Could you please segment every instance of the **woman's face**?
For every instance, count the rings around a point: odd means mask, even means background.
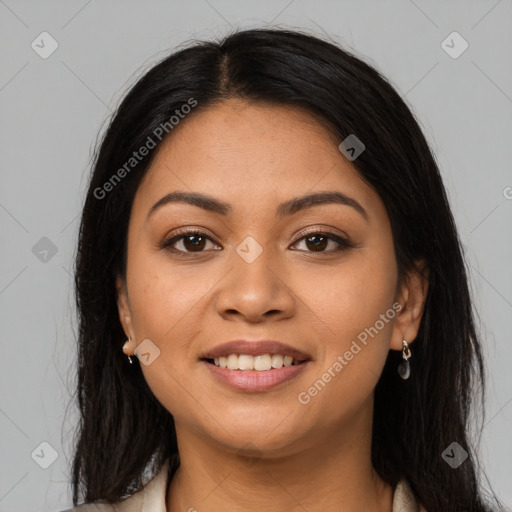
[[[374,390],[390,348],[401,349],[401,338],[413,339],[417,332],[405,332],[406,324],[400,323],[397,267],[389,219],[380,196],[360,179],[350,162],[338,151],[337,142],[323,125],[302,110],[250,103],[232,99],[206,111],[197,112],[177,126],[160,148],[134,199],[129,226],[126,283],[118,279],[119,311],[126,333],[140,345],[139,357],[143,374],[156,397],[174,416],[178,430],[236,450],[249,443],[263,453],[291,453],[350,428],[369,424]],[[260,340],[276,340],[303,353],[309,359],[301,365],[269,370],[239,370],[217,367],[201,358],[223,343],[247,339],[251,348]],[[351,198],[340,202],[299,202],[300,207],[289,207],[290,201],[323,192]],[[160,201],[174,192],[204,195],[207,208],[185,202]],[[240,358],[239,364],[268,365],[268,357]],[[250,349],[230,349],[225,354],[243,355]],[[285,359],[270,358],[277,366]],[[223,211],[211,208],[221,202]],[[266,347],[269,352],[286,352]]]

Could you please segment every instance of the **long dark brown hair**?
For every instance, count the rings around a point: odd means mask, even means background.
[[[249,101],[303,107],[326,122],[340,141],[352,133],[366,145],[366,149],[353,163],[361,178],[377,192],[385,204],[391,224],[400,279],[420,260],[427,262],[429,286],[422,320],[411,360],[411,378],[404,382],[396,372],[401,353],[391,350],[375,392],[372,450],[372,466],[392,486],[405,477],[428,512],[482,512],[490,510],[481,490],[476,445],[469,432],[470,407],[476,395],[480,395],[483,421],[484,367],[467,278],[467,268],[439,169],[417,121],[398,93],[378,71],[353,54],[332,43],[298,31],[271,29],[237,31],[217,42],[197,42],[166,57],[142,76],[126,95],[111,120],[96,151],[81,220],[75,270],[76,302],[78,313],[78,360],[76,397],[81,417],[76,431],[73,466],[73,502],[115,502],[139,490],[161,468],[164,460],[178,453],[173,417],[157,400],[146,383],[137,359],[131,366],[122,352],[125,336],[118,317],[115,288],[116,276],[125,274],[127,229],[134,195],[161,142],[153,134],[192,98],[197,104],[189,116],[233,96]],[[454,470],[441,455],[455,441],[468,453],[468,458]],[[151,135],[157,146],[135,166],[125,167],[135,151],[146,144]]]

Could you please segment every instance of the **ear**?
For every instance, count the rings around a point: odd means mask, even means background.
[[[429,274],[429,270],[425,262],[423,260],[415,263],[415,268],[409,271],[404,278],[397,294],[396,302],[400,304],[401,308],[397,313],[393,326],[390,347],[393,350],[402,350],[402,340],[404,339],[409,343],[415,340],[417,336],[423,312],[429,284],[428,278]]]
[[[120,275],[116,279],[117,302],[119,318],[122,326],[127,338],[135,339],[134,331],[132,321],[132,314],[125,280]]]

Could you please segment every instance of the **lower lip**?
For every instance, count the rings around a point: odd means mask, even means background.
[[[282,383],[296,377],[306,366],[310,361],[304,362],[300,364],[291,366],[284,366],[278,369],[274,369],[262,371],[250,370],[231,370],[227,368],[222,368],[203,360],[201,363],[204,364],[211,373],[222,382],[240,391],[252,392],[265,391],[276,387]]]

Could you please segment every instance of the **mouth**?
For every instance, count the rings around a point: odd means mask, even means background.
[[[201,358],[200,360],[219,368],[223,368],[235,371],[250,371],[265,372],[280,369],[284,367],[297,366],[306,362],[310,359],[306,358],[296,359],[289,355],[275,354],[268,353],[254,356],[249,354],[230,354],[226,356],[222,356],[213,358]]]
[[[201,358],[200,362],[203,366],[215,380],[223,385],[238,391],[246,392],[264,392],[276,388],[285,383],[290,384],[292,380],[305,370],[313,362],[309,359],[300,360],[278,354],[264,354],[256,356],[231,354],[227,357],[223,356],[216,358]]]
[[[313,362],[313,357],[299,349],[275,340],[249,340],[245,339],[226,342],[210,349],[200,355],[199,362],[217,382],[235,389],[239,391],[250,392],[266,391],[294,378]]]
[[[269,368],[274,367],[291,366],[294,360],[296,364],[313,358],[308,354],[297,348],[281,342],[273,340],[252,340],[242,339],[226,342],[216,346],[200,354],[199,359],[211,362],[217,366],[226,367],[230,369],[236,369],[235,364],[241,363],[240,369],[258,369],[260,366]]]

